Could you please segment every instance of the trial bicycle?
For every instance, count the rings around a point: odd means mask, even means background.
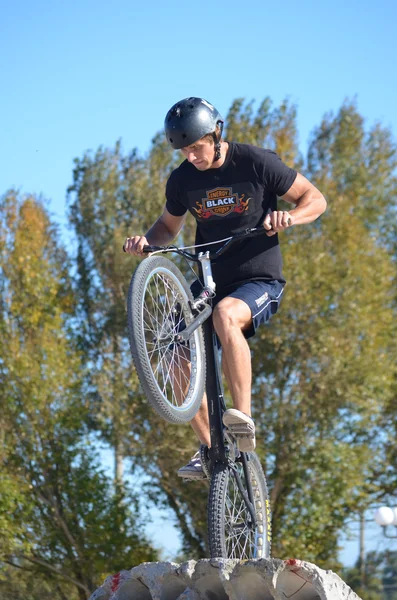
[[[205,390],[207,394],[211,444],[210,448],[201,445],[200,456],[204,471],[209,481],[208,514],[208,533],[210,556],[235,559],[266,558],[270,556],[271,542],[271,513],[266,479],[256,452],[240,452],[234,439],[223,425],[222,418],[225,407],[217,337],[211,322],[212,302],[216,288],[212,275],[211,264],[233,244],[247,237],[265,234],[264,227],[247,230],[219,242],[217,250],[194,253],[175,246],[145,246],[143,251],[152,254],[139,264],[132,277],[128,294],[127,308],[130,348],[141,385],[148,401],[161,417],[172,423],[185,423],[190,421],[198,411]],[[188,261],[197,262],[202,291],[194,298],[185,277],[175,263],[160,254],[177,253]]]

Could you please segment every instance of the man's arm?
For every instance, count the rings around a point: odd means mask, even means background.
[[[125,252],[139,256],[143,256],[143,247],[146,245],[167,245],[177,236],[181,229],[186,218],[186,214],[181,216],[175,216],[168,212],[168,211],[165,207],[163,212],[146,234],[145,236],[134,236],[126,239],[124,246]]]
[[[319,217],[326,209],[327,203],[322,193],[307,179],[302,174],[298,173],[293,184],[289,189],[282,197],[283,200],[295,205],[295,208],[290,211],[275,211],[267,215],[264,222],[264,226],[268,231],[268,235],[270,236],[292,225],[310,223]]]

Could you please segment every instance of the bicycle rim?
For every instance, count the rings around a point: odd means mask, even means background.
[[[129,307],[130,340],[132,353],[142,385],[149,400],[164,418],[174,423],[190,421],[198,410],[203,394],[205,364],[201,329],[196,330],[187,342],[180,343],[175,340],[177,333],[185,328],[193,319],[189,304],[190,290],[182,275],[173,263],[161,257],[151,257],[145,261],[145,268],[131,284]]]

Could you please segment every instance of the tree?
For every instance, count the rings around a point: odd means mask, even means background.
[[[389,493],[395,484],[395,469],[383,469],[382,460],[395,456],[395,417],[393,413],[396,377],[395,352],[395,227],[389,224],[396,205],[395,148],[390,131],[377,125],[367,132],[354,104],[346,102],[336,116],[328,115],[314,132],[305,166],[299,153],[295,106],[286,101],[274,109],[269,99],[264,99],[255,115],[253,102],[234,101],[227,117],[227,139],[254,143],[275,149],[286,162],[307,174],[326,195],[330,205],[324,218],[308,226],[293,228],[283,236],[282,245],[288,282],[280,314],[252,340],[254,380],[252,405],[258,432],[258,449],[270,482],[273,511],[274,556],[296,556],[328,567],[337,566],[337,537],[350,512],[361,512],[388,486]],[[149,156],[140,159],[135,151],[125,158],[118,143],[113,151],[100,149],[94,156],[88,154],[76,162],[71,197],[71,220],[79,240],[78,266],[81,316],[90,324],[81,339],[94,375],[86,385],[95,401],[96,425],[115,448],[122,439],[120,454],[130,456],[133,467],[150,475],[144,490],[152,500],[173,507],[183,535],[185,551],[199,557],[205,553],[205,486],[186,486],[177,480],[175,472],[182,458],[188,458],[197,443],[188,427],[177,428],[160,421],[147,406],[128,357],[124,300],[135,259],[123,256],[120,248],[126,233],[144,232],[163,209],[165,180],[178,159],[165,144],[163,136],[155,136]],[[104,357],[108,357],[109,374],[120,386],[106,398],[100,386]],[[184,240],[193,241],[191,222],[184,232]]]
[[[396,396],[393,390],[396,367],[392,357],[395,353],[395,267],[393,263],[391,215],[396,213],[396,149],[389,131],[377,125],[367,134],[354,104],[345,103],[336,117],[328,115],[314,133],[305,170],[297,149],[296,110],[286,102],[274,112],[267,98],[254,116],[252,102],[245,105],[242,99],[234,102],[227,122],[231,120],[227,137],[274,148],[289,165],[302,169],[329,199],[328,211],[321,220],[304,228],[293,228],[281,240],[288,283],[279,315],[252,340],[254,377],[253,401],[256,426],[264,446],[262,457],[270,480],[273,512],[274,555],[279,556],[298,556],[330,567],[336,558],[338,532],[350,511],[359,511],[385,490],[386,480],[393,486],[392,468],[384,469],[381,463],[394,447],[395,419],[390,408]]]
[[[280,556],[295,555],[328,567],[336,560],[337,536],[348,514],[366,507],[379,493],[379,461],[373,459],[383,452],[384,436],[381,432],[384,411],[393,396],[393,379],[396,369],[394,358],[396,337],[393,302],[395,270],[388,246],[378,238],[373,217],[380,202],[386,203],[386,198],[379,197],[382,189],[393,189],[393,171],[380,166],[377,181],[370,169],[377,148],[373,132],[365,135],[362,120],[354,105],[345,104],[335,118],[328,117],[314,135],[309,152],[309,177],[328,198],[328,210],[322,219],[307,227],[291,229],[283,240],[285,267],[288,283],[280,313],[266,332],[262,332],[254,342],[254,366],[256,374],[256,418],[262,426],[267,467],[271,479],[275,552]],[[395,150],[391,146],[384,155],[376,158],[379,164],[396,161]],[[291,520],[295,539],[290,535]]]
[[[4,534],[0,543],[0,560],[7,565],[24,570],[58,590],[52,597],[64,598],[65,590],[75,590],[75,598],[86,599],[107,573],[108,569],[117,570],[128,563],[137,564],[143,560],[154,559],[156,554],[145,540],[139,520],[138,500],[128,489],[114,489],[100,463],[88,432],[89,406],[82,395],[83,365],[75,340],[75,325],[73,321],[75,300],[69,272],[70,266],[65,250],[58,244],[56,230],[50,221],[42,202],[31,196],[21,198],[13,191],[2,197],[0,208],[0,228],[2,291],[1,297],[3,338],[1,359],[2,395],[2,434],[4,443],[1,454],[0,505],[0,520]]]
[[[137,262],[122,253],[122,244],[129,231],[148,228],[151,217],[161,205],[163,192],[161,186],[172,157],[164,143],[155,144],[149,162],[139,158],[135,150],[123,158],[120,141],[113,151],[100,148],[93,157],[89,152],[80,160],[76,159],[73,175],[73,183],[68,190],[70,201],[70,221],[75,230],[78,242],[77,267],[78,276],[77,280],[81,329],[81,344],[90,372],[87,378],[87,392],[91,393],[93,413],[103,438],[115,449],[116,479],[120,482],[122,471],[122,460],[125,453],[124,437],[129,435],[137,404],[140,400],[136,375],[131,366],[126,335],[125,299],[131,274]],[[139,428],[139,418],[136,418],[135,430]]]
[[[189,427],[181,428],[164,423],[153,413],[142,394],[129,352],[125,300],[131,275],[138,261],[122,253],[123,240],[131,233],[146,231],[162,211],[166,178],[176,159],[162,136],[155,136],[149,156],[145,159],[139,158],[135,150],[124,158],[119,142],[113,150],[100,148],[94,156],[89,152],[80,160],[76,159],[72,185],[69,189],[70,207],[70,220],[75,230],[78,241],[78,286],[81,344],[89,369],[86,381],[86,388],[92,399],[92,413],[96,416],[93,425],[115,450],[117,466],[127,455],[134,471],[151,477],[143,489],[153,503],[164,506],[171,506],[176,515],[185,539],[185,550],[199,556],[205,556],[206,521],[205,516],[206,493],[204,489],[199,493],[194,489],[187,490],[182,481],[176,481],[176,472],[180,465],[196,448]]]
[[[365,558],[365,577],[364,586],[361,580],[360,568],[358,562],[354,567],[344,569],[342,575],[347,584],[364,600],[397,600],[397,552],[388,550],[378,553],[374,551],[368,553]]]

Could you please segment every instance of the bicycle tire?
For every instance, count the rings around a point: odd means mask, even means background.
[[[127,303],[129,342],[132,356],[141,385],[148,401],[160,416],[170,423],[185,423],[191,421],[199,409],[204,392],[206,367],[204,343],[201,327],[197,328],[188,341],[181,344],[175,341],[175,334],[179,327],[185,327],[193,318],[189,303],[193,298],[186,280],[176,265],[165,257],[151,256],[142,261],[135,271],[130,284]]]
[[[209,494],[208,511],[208,535],[211,558],[227,558],[240,559],[269,558],[271,549],[271,517],[269,497],[266,480],[259,459],[255,453],[247,453],[247,462],[255,503],[255,513],[257,521],[255,529],[249,527],[250,518],[248,509],[239,489],[230,464],[217,463],[213,470]],[[235,463],[239,470],[243,473],[242,463]],[[242,473],[242,482],[247,494],[247,486]]]

